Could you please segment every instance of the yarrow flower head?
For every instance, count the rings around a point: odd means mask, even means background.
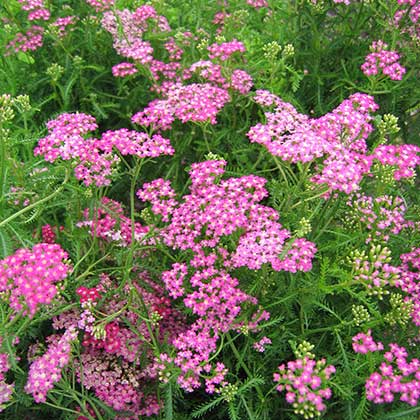
[[[50,304],[58,292],[56,284],[66,278],[71,269],[70,265],[66,262],[68,255],[58,244],[52,244],[43,243],[35,245],[32,249],[19,249],[12,255],[0,261],[0,292],[4,292],[10,306],[17,312],[23,310],[32,318],[40,306]]]
[[[71,342],[77,338],[77,332],[74,327],[70,327],[60,338],[56,337],[54,341],[49,344],[47,352],[42,356],[36,359],[30,366],[28,378],[25,388],[25,392],[33,395],[35,402],[40,403],[46,401],[48,391],[52,389],[55,383],[59,381],[61,377],[61,371],[69,362],[71,350]]]
[[[402,80],[403,75],[406,73],[406,69],[398,63],[400,57],[397,52],[388,50],[388,45],[381,40],[373,42],[370,48],[372,52],[367,56],[364,63],[362,64],[361,68],[364,74],[368,76],[377,75],[380,71],[392,80]]]
[[[331,365],[326,365],[325,358],[317,361],[307,356],[278,366],[279,372],[273,375],[274,381],[279,385],[275,388],[280,392],[286,391],[286,401],[292,405],[295,413],[301,415],[306,419],[321,415],[322,412],[326,410],[326,406],[324,400],[328,399],[332,396],[332,392],[329,383],[330,376],[336,371],[335,367]]]

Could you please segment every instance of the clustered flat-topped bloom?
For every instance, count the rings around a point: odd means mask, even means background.
[[[413,248],[410,252],[401,255],[402,264],[398,267],[400,271],[399,278],[396,283],[395,286],[399,288],[407,294],[405,300],[413,303],[413,309],[411,315],[414,324],[420,327],[420,248]]]
[[[37,50],[38,48],[42,47],[43,43],[43,38],[44,28],[37,25],[33,25],[24,33],[19,32],[12,41],[10,41],[6,48],[6,55],[10,55],[12,53],[25,52]]]
[[[137,124],[148,127],[151,126],[155,130],[165,130],[170,129],[175,119],[178,119],[184,123],[189,121],[200,122],[208,121],[212,124],[216,124],[216,115],[230,99],[229,93],[225,90],[209,83],[184,85],[176,83],[170,86],[165,95],[164,99],[151,101],[145,109],[133,115],[132,121]]]
[[[365,61],[362,65],[361,68],[364,74],[368,76],[377,75],[381,70],[384,75],[389,76],[393,80],[402,80],[403,75],[406,73],[406,69],[397,61],[401,58],[397,52],[388,50],[388,45],[380,40],[373,42],[370,48],[372,52],[366,56]]]
[[[77,332],[74,327],[70,327],[62,336],[50,336],[51,341],[45,354],[36,359],[30,366],[27,382],[25,386],[25,392],[31,394],[37,403],[45,402],[47,398],[47,394],[61,378],[61,370],[69,363],[71,350],[71,342],[77,339]]]
[[[0,353],[0,412],[3,411],[5,403],[10,400],[13,393],[14,388],[14,384],[8,384],[6,381],[6,374],[10,368],[9,357],[8,353]],[[3,338],[0,336],[0,349],[1,347]]]
[[[420,16],[420,0],[398,0],[398,4],[401,6],[395,13],[393,21],[395,25],[402,33],[406,33],[414,42],[418,42],[420,38],[420,27],[418,23]]]
[[[133,417],[154,415],[159,413],[162,407],[157,398],[157,388],[155,358],[149,342],[153,339],[171,345],[181,332],[187,329],[183,315],[171,306],[170,301],[164,294],[163,288],[151,280],[146,273],[138,273],[138,277],[133,279],[130,286],[126,285],[120,292],[108,292],[118,290],[118,280],[102,274],[97,285],[91,288],[83,286],[76,289],[80,299],[81,307],[61,314],[53,320],[53,327],[58,330],[69,325],[77,326],[83,333],[81,356],[74,360],[77,381],[83,384],[84,388],[92,391],[95,396],[118,412],[118,419],[128,414]],[[134,299],[128,307],[127,302],[130,295],[136,295],[142,299]],[[152,319],[152,326],[144,319]],[[112,321],[105,319],[112,314]]]
[[[127,9],[110,12],[112,11],[105,12],[102,21],[102,25],[113,37],[114,41],[113,45],[118,54],[124,57],[132,59],[139,63],[145,64],[153,62],[153,48],[149,42],[143,40],[143,34],[150,29],[166,32],[170,30],[169,24],[164,16],[158,15],[155,9],[149,5],[144,5],[131,12]]]
[[[70,265],[66,262],[68,255],[59,245],[42,243],[34,245],[33,249],[19,249],[12,255],[0,260],[0,291],[12,309],[18,312],[22,310],[31,317],[37,312],[39,305],[45,305],[50,304],[58,292],[56,283],[64,280],[71,270]]]
[[[83,214],[84,220],[77,223],[76,227],[89,227],[92,236],[104,239],[108,241],[114,241],[119,245],[124,247],[131,244],[132,240],[132,224],[131,219],[125,216],[123,208],[119,202],[103,197],[100,204],[92,210],[88,208],[84,210]],[[148,226],[143,226],[139,223],[135,221],[134,232],[134,237],[136,241],[142,242],[149,230]]]
[[[372,244],[367,255],[364,251],[354,253],[353,260],[353,271],[354,279],[367,287],[369,294],[376,295],[379,299],[383,299],[383,295],[387,295],[390,293],[389,288],[395,285],[399,278],[400,270],[391,264],[391,251],[386,247]]]
[[[253,7],[258,9],[260,8],[267,7],[269,6],[266,0],[247,0],[247,4]]]
[[[372,241],[377,242],[388,242],[391,234],[398,235],[403,229],[412,226],[405,219],[406,207],[402,198],[385,195],[384,196],[374,197],[357,193],[346,204],[351,207],[351,217],[356,223],[360,223],[364,229],[369,232],[366,240],[366,244]]]
[[[133,63],[126,62],[122,62],[112,67],[112,74],[116,77],[125,77],[134,74],[136,74],[138,71],[136,67]]]
[[[123,155],[132,155],[139,158],[154,157],[167,154],[171,156],[174,152],[169,140],[156,133],[150,137],[145,133],[124,129],[106,132],[98,139],[86,136],[90,132],[97,129],[96,119],[89,115],[81,113],[71,114],[64,113],[46,124],[50,134],[39,140],[38,144],[34,151],[34,155],[43,155],[46,160],[52,163],[59,159],[73,161],[75,166],[74,170],[76,178],[84,182],[87,186],[93,184],[97,186],[109,185],[113,169],[120,159],[116,151]]]
[[[115,0],[85,0],[88,5],[95,8],[96,12],[103,12],[107,10],[111,9],[115,2]]]
[[[22,6],[22,10],[29,12],[28,17],[28,21],[37,20],[49,20],[50,16],[50,12],[46,5],[44,0],[17,0]]]
[[[286,401],[293,406],[294,412],[307,418],[313,418],[320,415],[326,408],[324,401],[332,396],[332,392],[329,386],[329,378],[336,370],[334,366],[330,365],[326,366],[326,360],[322,359],[317,361],[309,355],[283,364],[278,367],[279,371],[273,375],[274,382],[278,383],[276,389],[280,392],[286,391]]]
[[[207,48],[209,52],[209,58],[213,60],[218,59],[222,61],[226,61],[236,52],[242,53],[246,51],[244,44],[235,39],[229,42],[224,42],[219,44],[215,43],[211,45]]]
[[[394,168],[393,175],[394,179],[398,181],[404,178],[411,178],[415,177],[415,169],[420,163],[420,147],[413,144],[393,145],[388,145],[384,144],[376,147],[371,156],[374,159],[379,161],[382,165],[386,165]]]
[[[420,359],[414,358],[409,362],[407,361],[408,353],[405,348],[394,343],[390,343],[388,351],[383,354],[384,360],[379,367],[379,371],[372,373],[365,383],[366,395],[367,399],[377,404],[390,403],[394,401],[396,394],[400,394],[398,399],[413,406],[417,406],[420,398]],[[353,347],[355,352],[365,354],[369,352],[376,352],[385,350],[381,342],[376,343],[371,336],[371,332],[369,329],[368,334],[360,333],[353,337]]]
[[[185,333],[181,333],[174,343],[179,355],[173,361],[183,372],[178,378],[178,383],[189,392],[201,385],[200,376],[209,374],[212,368],[208,361],[217,348],[217,342],[221,333],[231,330],[238,330],[242,327],[257,330],[259,322],[269,317],[266,312],[254,314],[255,319],[247,325],[239,323],[237,319],[242,310],[240,306],[246,302],[256,305],[257,300],[239,290],[239,281],[228,273],[236,267],[247,267],[254,270],[260,269],[263,264],[270,264],[274,270],[307,271],[311,269],[311,262],[316,249],[312,243],[302,238],[295,248],[292,242],[290,248],[283,258],[278,257],[285,250],[286,242],[292,235],[277,222],[279,215],[272,209],[258,203],[268,195],[264,187],[266,180],[253,175],[220,180],[225,171],[226,160],[212,160],[191,164],[190,176],[191,180],[190,193],[178,201],[168,181],[158,180],[146,184],[137,192],[138,198],[151,202],[155,215],[161,215],[164,226],[155,228],[158,236],[168,246],[174,249],[191,250],[193,257],[187,261],[174,263],[171,270],[162,273],[162,279],[170,296],[175,299],[182,298],[185,305],[198,317]],[[223,368],[217,375],[217,380],[206,381],[207,392],[216,392],[215,384],[224,387]],[[233,246],[227,238],[233,234],[238,235]]]
[[[317,159],[324,158],[321,164],[315,165],[315,174],[311,180],[315,183],[328,185],[331,190],[342,191],[348,194],[358,189],[364,174],[369,173],[371,161],[366,154],[367,150],[366,139],[373,130],[370,113],[375,111],[379,108],[371,96],[358,93],[352,95],[331,112],[319,118],[311,119],[297,112],[295,108],[269,92],[260,90],[256,92],[255,101],[262,106],[274,106],[274,112],[265,112],[266,124],[259,123],[251,128],[247,135],[251,141],[264,145],[271,154],[291,163],[318,161]]]

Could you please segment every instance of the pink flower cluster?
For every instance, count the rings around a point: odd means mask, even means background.
[[[409,253],[405,253],[400,256],[402,263],[399,267],[400,275],[395,285],[397,287],[404,291],[407,295],[406,300],[413,302],[412,319],[415,325],[420,326],[420,248],[413,248]]]
[[[119,202],[103,197],[99,206],[93,210],[93,215],[91,209],[85,209],[83,214],[84,220],[77,223],[77,227],[89,227],[92,236],[104,239],[108,241],[114,241],[121,246],[126,246],[130,244],[132,240],[132,234],[131,219],[125,216],[123,208]],[[150,228],[143,226],[139,223],[135,221],[134,231],[135,241],[142,241]]]
[[[109,185],[113,168],[119,161],[119,155],[113,151],[113,147],[123,155],[133,155],[140,158],[149,157],[155,157],[165,154],[175,153],[168,140],[157,134],[150,137],[146,134],[126,129],[105,132],[100,139],[85,137],[89,132],[95,130],[97,126],[95,118],[86,114],[68,114],[64,113],[46,124],[50,133],[45,137],[39,140],[38,144],[34,151],[34,155],[43,155],[48,162],[53,162],[60,158],[64,160],[72,160],[75,164],[74,170],[76,178],[83,181],[86,186],[93,184],[97,186]]]
[[[363,194],[357,194],[346,204],[351,207],[352,215],[357,222],[361,223],[364,228],[369,232],[366,242],[375,241],[381,241],[388,242],[391,234],[396,235],[409,225],[404,217],[406,210],[403,200],[399,197],[393,197],[386,195],[374,198]]]
[[[371,294],[378,295],[379,299],[382,299],[382,295],[388,293],[387,286],[394,286],[396,281],[398,281],[400,272],[398,268],[390,264],[390,252],[388,248],[383,248],[379,246],[372,245],[368,255],[363,254],[355,258],[353,267],[354,271],[354,279],[360,282],[366,286]]]
[[[264,337],[259,340],[259,341],[254,343],[253,346],[254,349],[259,352],[262,353],[265,351],[265,346],[271,344],[273,344],[272,343],[271,339],[265,336]]]
[[[139,63],[145,64],[153,62],[153,48],[149,42],[143,40],[143,35],[149,28],[151,24],[155,24],[155,27],[161,31],[169,31],[170,27],[165,17],[158,15],[155,9],[149,5],[144,5],[131,12],[125,8],[123,11],[118,10],[105,12],[102,21],[102,26],[113,36],[114,42],[114,47],[118,54],[134,60]]]
[[[258,9],[259,8],[268,7],[268,4],[266,0],[247,0],[247,4],[253,7]]]
[[[88,5],[95,8],[96,12],[102,12],[111,9],[115,2],[115,0],[85,0]]]
[[[132,63],[126,62],[122,62],[112,67],[112,74],[116,77],[125,77],[137,73],[138,71],[134,64]]]
[[[369,329],[367,334],[359,333],[352,338],[352,342],[353,341],[352,345],[354,352],[362,354],[366,354],[369,352],[374,352],[383,350],[385,348],[381,342],[376,343],[373,339],[371,334],[371,330]]]
[[[19,249],[12,255],[0,261],[0,292],[4,293],[11,307],[17,312],[22,310],[31,317],[37,312],[39,305],[43,305],[50,304],[57,293],[57,287],[55,284],[64,280],[67,276],[71,269],[70,265],[66,262],[68,255],[59,245],[41,243],[34,246],[32,250],[26,249]]]
[[[13,51],[13,53],[33,51],[43,46],[43,37],[44,29],[40,26],[34,25],[25,33],[17,33],[14,39],[10,41],[6,48],[7,50],[6,55],[10,55]]]
[[[131,286],[126,286],[119,292],[112,294],[112,297],[105,297],[108,290],[117,290],[118,282],[105,275],[101,275],[99,284],[93,288],[80,288],[78,292],[81,298],[82,313],[64,313],[54,320],[54,328],[59,328],[64,324],[77,324],[84,331],[82,355],[74,363],[78,380],[87,389],[92,390],[99,399],[123,415],[146,416],[158,414],[162,407],[158,402],[156,394],[155,367],[154,355],[149,343],[154,339],[171,345],[175,339],[186,327],[183,316],[171,307],[169,299],[163,295],[163,289],[151,280],[145,273],[141,273],[137,279],[133,279]],[[158,319],[158,326],[150,328],[150,322],[145,323],[144,319]],[[104,314],[114,315],[112,321],[107,323],[102,322]],[[127,306],[127,295],[139,296]],[[98,318],[102,328],[96,328]],[[85,319],[86,323],[80,323],[81,316]],[[100,293],[103,300],[97,302]],[[146,286],[141,288],[140,282]],[[89,311],[89,319],[85,317]]]
[[[294,107],[269,92],[260,90],[256,92],[255,101],[262,106],[275,106],[274,112],[265,112],[266,124],[259,123],[251,128],[247,135],[251,141],[264,145],[271,154],[291,163],[318,162],[318,158],[325,158],[322,162],[315,165],[315,174],[311,180],[315,183],[328,185],[331,190],[342,191],[348,194],[358,189],[364,174],[369,172],[371,161],[366,154],[367,149],[366,140],[368,136],[373,130],[370,113],[378,109],[378,105],[374,101],[372,97],[364,94],[356,93],[351,96],[330,113],[316,119],[310,119],[305,115],[298,113]]]
[[[389,403],[393,402],[396,394],[400,394],[398,399],[413,406],[417,406],[420,395],[420,360],[415,358],[408,362],[407,360],[408,354],[405,348],[394,343],[389,344],[390,351],[385,352],[383,356],[385,360],[379,365],[379,371],[373,372],[366,381],[366,398],[376,404]],[[384,348],[382,343],[375,343],[371,336],[370,329],[367,335],[360,333],[353,338],[353,347],[356,352],[364,354],[375,351],[382,351]]]
[[[28,17],[28,21],[39,20],[49,20],[50,16],[50,11],[46,7],[44,0],[18,0],[19,3],[22,4],[22,10],[29,12]]]
[[[373,42],[370,48],[372,52],[366,56],[365,61],[362,65],[361,68],[364,74],[368,76],[377,75],[381,69],[383,75],[389,76],[393,80],[402,80],[403,75],[406,73],[406,69],[400,65],[398,61],[401,58],[397,52],[388,50],[388,45],[380,40]]]
[[[209,52],[209,58],[213,60],[218,59],[222,61],[226,61],[236,52],[244,53],[246,51],[245,47],[243,43],[235,39],[229,42],[220,43],[222,44],[215,43],[211,45],[207,48]]]
[[[172,85],[167,91],[165,99],[151,101],[145,109],[133,115],[132,120],[135,123],[146,127],[151,126],[155,129],[164,130],[169,129],[176,118],[185,123],[189,121],[200,122],[208,121],[212,124],[216,124],[216,115],[230,99],[228,92],[220,88],[207,83],[201,84],[193,84],[184,86],[178,83]]]
[[[374,159],[378,160],[381,164],[395,167],[393,175],[396,180],[398,181],[404,178],[413,178],[415,175],[415,169],[420,163],[420,147],[412,144],[406,144],[402,145],[380,145],[376,147],[371,156]]]
[[[330,365],[326,366],[326,361],[323,359],[316,361],[308,356],[294,361],[289,361],[287,365],[283,364],[278,367],[280,373],[274,373],[273,378],[279,384],[276,388],[279,392],[286,391],[286,400],[289,404],[293,404],[295,413],[306,415],[310,417],[321,414],[326,408],[324,400],[331,398],[332,392],[328,385],[329,378],[336,370],[334,366]]]
[[[403,7],[400,7],[395,13],[394,18],[394,22],[395,26],[399,29],[401,33],[406,33],[414,42],[418,42],[420,38],[420,27],[418,23],[420,16],[420,2],[417,0],[398,0],[398,4]],[[406,5],[405,7],[401,5]]]
[[[56,21],[55,21],[50,24],[51,28],[55,28],[58,37],[61,38],[65,37],[67,34],[67,27],[76,23],[77,19],[75,16],[65,16],[67,17],[57,18]]]
[[[14,384],[8,384],[6,381],[6,374],[10,368],[9,360],[9,355],[6,353],[0,353],[0,412],[3,411],[5,403],[10,400],[14,389]],[[0,336],[0,346],[1,348],[3,338]]]
[[[70,327],[62,336],[50,336],[51,341],[45,354],[34,361],[30,367],[27,382],[25,386],[25,392],[33,395],[35,402],[40,403],[46,401],[48,391],[52,389],[55,383],[59,381],[61,377],[61,371],[69,362],[71,350],[71,342],[77,338],[77,332],[74,327]]]
[[[212,390],[217,376],[219,385],[223,386],[223,375],[215,371],[207,361],[216,350],[220,333],[239,328],[237,318],[241,310],[241,305],[248,301],[255,306],[256,300],[239,289],[239,281],[228,273],[232,268],[245,266],[255,270],[268,263],[276,270],[310,270],[313,256],[316,250],[314,245],[305,239],[300,240],[283,258],[278,258],[285,248],[285,242],[291,234],[277,222],[278,214],[271,208],[257,204],[268,195],[264,185],[266,180],[252,175],[218,181],[225,172],[226,161],[220,160],[192,164],[190,172],[191,183],[190,194],[183,197],[183,201],[177,201],[168,181],[157,180],[145,185],[137,194],[141,199],[150,201],[156,214],[161,215],[166,225],[161,228],[156,227],[159,236],[170,248],[193,251],[193,257],[188,261],[173,264],[172,269],[162,273],[162,279],[169,294],[174,298],[183,298],[184,303],[197,317],[196,321],[173,342],[178,353],[173,362],[182,370],[177,382],[188,392],[200,386],[200,375],[212,373]],[[258,328],[258,323],[267,318],[269,314],[262,312],[249,326],[250,330]],[[228,238],[232,233],[237,235],[233,249]]]

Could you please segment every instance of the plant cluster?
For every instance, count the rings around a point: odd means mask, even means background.
[[[0,419],[155,419],[176,420],[196,418],[257,420],[315,418],[359,420],[400,418],[415,420],[420,412],[420,228],[417,171],[420,162],[418,61],[420,0],[360,1],[352,0],[234,0],[213,2],[172,0],[11,0],[0,4],[0,56]]]

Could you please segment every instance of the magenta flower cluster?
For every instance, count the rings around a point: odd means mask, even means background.
[[[368,76],[377,75],[380,71],[391,79],[394,80],[402,80],[402,78],[406,72],[406,69],[397,61],[401,58],[397,52],[388,50],[388,45],[380,40],[373,42],[370,48],[372,52],[366,56],[365,61],[362,65],[361,68],[364,74]]]
[[[45,354],[38,358],[30,365],[27,383],[24,391],[32,395],[36,403],[46,402],[47,394],[61,378],[61,370],[69,363],[71,350],[71,342],[77,338],[77,332],[74,327],[70,327],[62,336],[50,336],[50,343]]]
[[[420,147],[413,144],[406,144],[402,145],[380,145],[375,148],[371,156],[374,159],[379,161],[383,165],[389,166],[394,168],[393,177],[398,181],[404,178],[413,178],[415,175],[415,169],[420,163]]]
[[[66,262],[68,255],[58,244],[46,244],[42,243],[34,245],[33,249],[19,249],[12,255],[7,257],[0,261],[0,292],[4,294],[11,308],[18,312],[22,310],[32,318],[37,311],[39,306],[50,304],[58,292],[56,284],[66,278],[71,269],[70,265]]]
[[[14,384],[8,384],[6,381],[6,373],[10,370],[9,355],[6,353],[0,353],[0,412],[2,412],[4,408],[4,404],[10,400],[12,396],[14,388]],[[1,347],[3,339],[4,338],[0,337],[0,347]]]
[[[155,230],[166,245],[174,249],[191,250],[194,254],[190,261],[173,263],[172,269],[162,274],[162,279],[169,294],[175,299],[182,297],[185,305],[198,317],[186,333],[181,333],[173,343],[179,354],[173,361],[182,371],[177,381],[187,392],[201,386],[200,376],[211,372],[212,368],[208,361],[212,353],[216,351],[218,338],[221,333],[240,328],[237,318],[241,310],[241,305],[247,301],[255,305],[257,300],[239,290],[239,281],[228,273],[234,268],[245,266],[254,270],[259,269],[264,264],[270,264],[274,270],[307,271],[311,269],[312,259],[316,250],[314,244],[302,238],[294,242],[283,258],[279,258],[291,233],[279,225],[277,212],[270,208],[257,203],[268,195],[264,187],[265,179],[251,175],[219,181],[225,171],[226,161],[220,160],[192,164],[190,172],[191,184],[189,195],[184,196],[182,201],[177,202],[175,194],[168,181],[156,180],[143,186],[137,193],[138,197],[151,202],[153,211],[167,224],[160,228],[156,226]],[[268,314],[263,312],[257,315],[257,319],[247,327],[255,330],[260,321],[268,318]],[[232,234],[239,235],[233,250],[225,239]],[[207,391],[214,390],[216,371],[212,371],[211,387],[207,377]],[[218,372],[219,386],[223,386],[223,375]]]
[[[132,155],[139,158],[152,157],[175,153],[169,141],[158,134],[149,137],[146,133],[125,129],[104,132],[100,139],[92,138],[86,138],[89,133],[97,128],[95,117],[81,113],[75,114],[60,114],[56,119],[47,123],[49,134],[38,141],[38,145],[34,150],[34,155],[43,155],[48,162],[53,162],[59,159],[73,161],[75,177],[88,186],[92,184],[98,186],[109,185],[113,169],[120,159],[118,153],[114,152],[114,149],[122,155]]]
[[[365,384],[367,399],[377,404],[390,403],[394,401],[396,394],[400,394],[398,399],[413,406],[417,406],[420,395],[420,360],[415,358],[410,361],[407,360],[408,354],[405,348],[394,343],[391,343],[387,352],[383,355],[384,361],[380,364],[379,369],[370,375]],[[371,336],[371,332],[369,329],[368,334],[360,333],[353,337],[353,347],[355,352],[365,354],[369,352],[384,351],[384,346],[381,342],[376,343]]]
[[[115,2],[115,0],[85,0],[88,5],[95,8],[96,12],[103,12],[107,10],[111,9]]]
[[[22,6],[22,10],[28,12],[28,21],[39,20],[49,20],[50,16],[50,12],[46,5],[44,0],[17,0]]]
[[[295,413],[305,416],[305,418],[310,418],[320,414],[327,408],[323,400],[331,398],[332,392],[329,385],[330,376],[337,370],[331,365],[326,365],[326,360],[324,359],[317,361],[308,356],[303,357],[278,366],[279,372],[273,375],[274,382],[278,383],[276,389],[280,392],[286,391],[286,401],[293,406]]]

